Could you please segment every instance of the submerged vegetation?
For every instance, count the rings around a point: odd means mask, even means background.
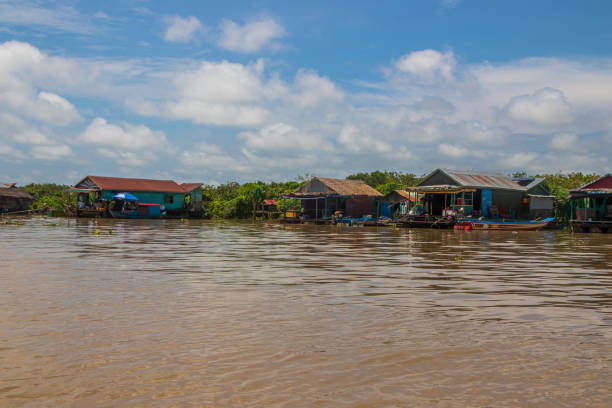
[[[298,203],[294,200],[281,198],[290,193],[306,182],[309,176],[298,177],[295,181],[267,183],[260,181],[241,184],[234,182],[218,185],[210,185],[202,186],[207,213],[213,218],[220,219],[243,219],[252,217],[253,198],[259,207],[264,199],[273,199],[277,201],[279,208],[294,208]],[[580,187],[598,178],[598,174],[585,174],[577,172],[565,174],[542,174],[535,177],[544,177],[550,193],[557,198],[555,206],[557,217],[560,223],[567,224],[570,216],[569,203],[569,191]],[[368,173],[358,173],[350,175],[346,179],[361,180],[386,195],[394,190],[417,185],[422,178],[411,173],[404,173],[393,171],[375,171]],[[75,194],[70,195],[66,190],[69,186],[54,184],[28,184],[24,188],[36,198],[31,208],[36,209],[47,207],[61,213],[65,204],[76,204],[76,198]],[[513,173],[513,176],[527,176],[525,172]]]

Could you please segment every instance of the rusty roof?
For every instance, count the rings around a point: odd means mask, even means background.
[[[503,174],[469,171],[464,171],[445,169],[437,169],[424,178],[424,180],[418,185],[422,185],[429,178],[438,172],[441,172],[449,177],[460,186],[464,187],[501,189],[521,191],[526,191],[526,188],[514,181],[509,177]]]
[[[315,177],[294,191],[292,195],[299,196],[318,195],[323,196],[328,195],[351,196],[380,197],[384,195],[361,180],[338,179],[330,178]],[[316,181],[318,181],[326,187],[327,191],[323,192],[310,190],[310,186]]]
[[[191,188],[194,184],[197,188],[202,184],[190,183],[179,184],[172,180],[159,180],[149,179],[127,178],[96,176],[88,176],[74,186],[77,187],[88,179],[96,185],[99,189],[104,190],[129,191],[165,192],[172,193],[186,193],[192,191],[195,187]]]

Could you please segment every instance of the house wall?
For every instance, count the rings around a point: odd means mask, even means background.
[[[373,198],[352,198],[346,200],[346,216],[359,218],[365,215],[375,215],[373,207]]]
[[[11,212],[14,211],[20,211],[27,210],[31,204],[32,204],[33,200],[28,198],[21,198],[8,196],[4,196],[0,195],[0,212],[5,211]]]
[[[524,193],[520,191],[502,190],[492,190],[492,205],[495,206],[502,207],[502,211],[500,211],[500,216],[511,217],[513,216],[518,217],[521,212],[523,205],[522,200]]]
[[[182,209],[184,206],[184,200],[185,194],[183,193],[148,192],[136,191],[125,191],[103,190],[102,193],[102,199],[111,201],[113,196],[121,192],[127,192],[139,198],[140,202],[145,203],[150,203],[164,205],[167,210],[173,210]],[[172,196],[172,203],[166,203],[166,196]]]
[[[191,201],[194,202],[201,202],[203,198],[203,193],[201,189],[199,188],[197,188],[188,193],[191,197]]]

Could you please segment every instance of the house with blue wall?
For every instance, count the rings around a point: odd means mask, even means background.
[[[141,203],[162,204],[169,215],[183,216],[188,215],[202,215],[202,190],[200,189],[201,183],[178,183],[172,180],[162,180],[92,176],[87,176],[75,185],[70,191],[77,193],[79,206],[76,214],[90,215],[100,213],[99,209],[104,209],[104,203],[112,202],[112,197],[120,193],[129,193],[137,197]]]

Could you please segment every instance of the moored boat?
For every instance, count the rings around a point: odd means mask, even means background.
[[[166,215],[166,211],[160,204],[150,203],[140,203],[138,198],[131,194],[127,193],[120,193],[112,197],[115,204],[108,210],[112,217],[119,218],[137,219],[158,218],[162,218]]]
[[[526,231],[542,229],[555,220],[553,217],[540,220],[462,220],[457,222],[457,225],[463,229],[471,228],[473,230],[494,230],[517,231]]]

